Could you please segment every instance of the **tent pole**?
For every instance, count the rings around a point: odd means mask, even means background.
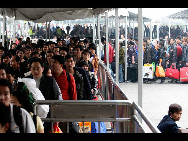
[[[6,18],[5,15],[5,9],[3,9],[3,27],[2,40],[2,45],[4,48],[5,37],[4,39],[5,29],[5,21],[6,23],[5,18]]]
[[[134,38],[134,24],[135,22],[133,17],[133,19],[133,40]]]
[[[100,13],[98,16],[97,25],[98,35],[99,47],[98,51],[99,63],[101,60],[101,43],[100,30],[100,15],[101,17]]]
[[[46,43],[47,41],[47,20],[46,22]]]
[[[50,40],[50,20],[48,25],[49,31],[49,42]]]
[[[1,24],[1,20],[0,22],[0,41],[2,39],[1,34],[1,28],[2,30]]]
[[[15,22],[16,14],[13,18],[13,43],[15,43],[15,33],[16,27]],[[14,13],[15,15],[15,10]]]
[[[95,16],[93,14],[93,42],[95,45]]]
[[[150,41],[152,41],[152,21],[150,21]]]
[[[170,28],[171,24],[170,17],[169,19],[169,39],[170,37]]]
[[[108,12],[105,12],[105,17],[106,31],[106,53],[107,67],[108,72],[109,70],[109,50],[108,43],[109,45],[108,40]]]
[[[159,42],[159,21],[157,21],[157,39]]]
[[[125,83],[127,80],[127,16],[125,16],[125,47],[124,51],[125,55],[124,59],[125,65],[125,76],[124,74],[125,78]]]
[[[138,8],[138,104],[142,109],[142,101],[143,85],[143,29],[142,31],[143,25],[142,9],[143,8]]]
[[[115,58],[116,68],[115,66],[116,70],[116,83],[119,84],[119,24],[118,20],[119,22],[118,15],[118,8],[115,8]]]

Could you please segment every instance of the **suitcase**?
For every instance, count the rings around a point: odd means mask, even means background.
[[[179,79],[179,78],[180,72],[179,74],[178,68],[177,70],[175,66],[174,65],[175,68],[173,69],[171,64],[171,67],[166,69],[165,76],[171,78],[175,79]]]
[[[184,82],[188,82],[188,67],[182,67],[184,68],[180,68],[180,81]]]

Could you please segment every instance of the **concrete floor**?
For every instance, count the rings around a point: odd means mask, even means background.
[[[184,128],[188,128],[188,83],[186,84],[179,82],[178,84],[176,83],[168,83],[168,79],[167,81],[166,79],[164,84],[159,84],[160,80],[159,80],[155,83],[147,84],[143,83],[143,89],[142,108],[147,117],[153,122],[153,124],[157,126],[164,115],[167,115],[169,105],[173,103],[177,103],[181,105],[183,109],[183,113],[181,118],[180,121],[176,122],[178,126]],[[119,83],[120,87],[129,99],[134,101],[138,104],[138,83],[134,83],[128,82],[130,83]]]

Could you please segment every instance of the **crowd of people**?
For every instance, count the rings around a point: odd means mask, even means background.
[[[162,66],[165,72],[166,69],[171,67],[176,68],[180,71],[180,68],[184,67],[188,67],[188,59],[187,61],[188,55],[188,38],[186,37],[178,36],[175,38],[171,37],[169,39],[167,35],[164,40],[162,37],[159,41],[155,40],[151,41],[150,38],[143,38],[143,67],[145,63],[146,64],[148,65],[154,63],[155,65],[154,70],[156,70],[157,65],[158,66]],[[133,39],[134,38],[130,37],[127,42],[127,49],[126,47],[127,53],[127,81],[136,82],[138,81],[138,40],[137,38]],[[124,40],[120,40],[119,47],[119,81],[120,83],[125,82],[124,77],[125,79],[124,73],[125,75],[125,64],[124,60],[125,54],[123,46],[125,46],[125,42]],[[114,45],[110,40],[109,45],[109,60],[111,71],[113,72],[112,75],[115,73],[115,58],[114,60],[115,53]],[[154,78],[150,80],[154,82],[160,78],[155,75],[155,71],[154,72]],[[178,79],[172,79],[171,81],[167,81],[171,83],[178,82]],[[106,62],[106,56],[102,54],[102,61],[103,59],[105,64]],[[161,77],[161,83],[165,82],[165,77]],[[144,79],[144,83],[149,81],[145,79]],[[104,40],[104,38],[101,42],[105,44]],[[104,46],[104,50],[106,51],[106,46]]]
[[[82,41],[78,38],[73,37],[66,41],[62,39],[58,38],[56,43],[51,41],[47,42],[39,39],[37,44],[31,42],[29,37],[24,41],[20,38],[18,44],[14,43],[11,44],[11,48],[8,50],[0,46],[0,107],[1,108],[8,112],[2,113],[0,109],[0,132],[27,133],[47,133],[51,132],[51,126],[48,122],[43,124],[39,115],[34,115],[34,104],[35,97],[33,97],[29,88],[30,86],[25,83],[22,79],[26,79],[29,84],[31,79],[36,81],[36,88],[40,90],[45,100],[97,100],[98,89],[97,86],[98,58],[95,52],[97,48],[95,44],[86,39]],[[67,131],[63,129],[68,125],[63,124],[58,124],[64,133]],[[46,117],[50,117],[49,112]]]
[[[76,24],[71,32],[67,25],[67,34],[72,36],[67,38],[66,35],[59,26],[53,31],[56,31],[57,43],[51,41],[47,42],[39,38],[37,43],[32,43],[30,37],[27,37],[25,41],[20,37],[17,42],[10,45],[10,50],[6,47],[0,46],[0,110],[0,132],[15,133],[47,133],[52,132],[50,123],[43,123],[41,120],[41,116],[34,114],[34,103],[35,97],[33,97],[27,85],[20,79],[27,78],[28,83],[32,80],[34,80],[36,87],[42,94],[45,100],[95,100],[97,99],[96,95],[99,93],[98,88],[97,76],[99,64],[99,59],[96,53],[97,47],[89,37],[92,32],[92,27],[83,27]],[[157,40],[151,41],[148,34],[143,39],[143,64],[150,64],[154,62],[155,66],[162,66],[164,70],[169,67],[173,66],[179,69],[188,66],[188,38],[183,36],[178,35],[175,39],[174,37],[168,39],[168,35],[158,41]],[[137,82],[138,78],[138,40],[135,36],[134,40],[130,33],[127,43],[127,81]],[[113,78],[115,71],[115,45],[110,38],[108,45],[107,46],[105,37],[101,37],[101,41],[104,46],[104,53],[102,52],[101,60],[106,64],[107,63],[106,56],[106,46],[109,47],[109,65]],[[123,46],[125,46],[125,40],[121,39],[119,43],[119,83],[125,82],[124,78],[125,64],[124,60],[125,54]],[[64,127],[68,127],[65,123],[60,123],[59,126],[65,133]],[[182,48],[182,54],[177,53],[177,47]],[[161,77],[161,83],[165,82],[165,77]],[[152,81],[156,81],[158,79],[156,75]],[[177,80],[173,79],[169,83],[177,82]],[[50,117],[49,111],[46,116]],[[80,38],[86,38],[83,40]]]

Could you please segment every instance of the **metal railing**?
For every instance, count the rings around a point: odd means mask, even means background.
[[[51,127],[53,126],[53,122],[67,122],[67,125],[69,125],[69,122],[98,122],[99,128],[99,134],[100,132],[100,122],[113,122],[114,128],[113,128],[115,133],[120,131],[118,124],[119,125],[118,123],[124,123],[121,129],[122,129],[121,133],[125,133],[129,130],[129,126],[127,123],[132,121],[134,114],[133,110],[132,105],[133,102],[128,100],[101,100],[97,101],[89,100],[37,100],[36,103],[34,113],[36,113],[37,105],[50,105],[50,113],[51,117],[49,118],[40,118],[45,122],[51,122]],[[119,108],[120,107],[122,112],[124,113],[123,115],[119,115]],[[66,131],[69,132],[69,126]]]
[[[117,84],[114,80],[110,74],[107,70],[105,65],[100,62],[99,64],[98,77],[99,85],[99,89],[103,98],[106,100],[130,100]],[[158,129],[146,115],[138,104],[133,101],[132,105],[134,109],[133,119],[134,121],[131,126],[134,127],[134,131],[132,132],[137,133],[137,132],[142,133],[148,132],[155,133],[160,133],[160,131]],[[142,124],[138,118],[139,117],[145,122],[146,126],[143,126],[143,122]],[[149,128],[150,131],[148,131]],[[120,108],[119,110],[121,110]],[[146,129],[147,127],[148,129]]]

